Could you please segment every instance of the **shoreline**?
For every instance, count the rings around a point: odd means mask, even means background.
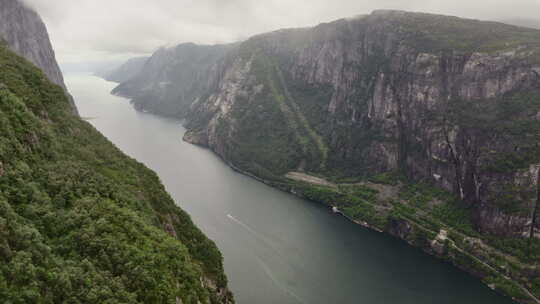
[[[452,241],[454,249],[472,258],[495,272],[509,281],[517,285],[529,297],[529,301],[520,301],[500,291],[490,284],[483,281],[480,275],[463,265],[457,263],[456,261],[438,253],[432,249],[431,250],[415,245],[406,239],[388,231],[379,229],[368,223],[356,220],[348,216],[338,209],[336,213],[352,223],[379,233],[384,233],[406,243],[410,246],[419,249],[426,254],[434,257],[440,261],[447,263],[453,266],[479,280],[483,284],[500,295],[508,298],[517,303],[530,304],[539,304],[540,300],[518,282],[494,269],[492,266],[480,260],[475,256],[465,251],[459,247]],[[246,171],[240,169],[217,153],[207,145],[196,141],[187,140],[185,136],[189,130],[186,130],[181,139],[187,143],[201,147],[209,150],[226,164],[230,168],[234,171],[269,186],[273,188],[294,196],[316,204],[323,205],[328,208],[331,213],[336,207],[309,199],[300,193],[295,191],[294,187],[284,187],[274,182],[266,180]],[[417,223],[407,220],[408,224],[419,226],[421,230],[426,230],[431,231],[426,228],[421,226]]]
[[[498,275],[510,282],[514,284],[525,293],[528,298],[521,301],[498,289],[492,284],[487,283],[482,279],[487,276],[474,269],[458,263],[455,259],[447,255],[443,255],[430,248],[429,249],[415,244],[401,235],[393,233],[387,230],[381,230],[366,222],[356,220],[339,211],[338,214],[352,223],[379,233],[384,233],[408,244],[408,245],[418,249],[442,262],[448,263],[478,280],[484,285],[500,295],[513,300],[517,303],[528,304],[540,304],[540,300],[518,282],[495,269],[490,265],[480,260],[474,255],[467,252],[454,244],[453,249],[459,253],[465,255],[492,270]],[[306,198],[301,192],[296,191],[294,187],[290,186],[283,186],[278,183],[264,179],[237,167],[210,148],[205,140],[201,142],[198,137],[186,136],[190,131],[185,126],[185,120],[179,117],[164,115],[150,111],[145,112],[145,113],[176,120],[181,123],[185,131],[182,135],[181,140],[187,143],[201,147],[209,150],[223,161],[229,168],[238,173],[286,193],[313,203],[326,206],[331,213],[334,206]],[[414,226],[423,230],[432,231],[409,219],[404,219],[405,225]],[[127,99],[137,111],[142,111],[130,101],[129,97],[119,96]]]

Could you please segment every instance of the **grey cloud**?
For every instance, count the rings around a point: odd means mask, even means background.
[[[452,1],[430,0],[160,0],[156,1],[140,0],[24,0],[41,14],[48,26],[60,62],[71,63],[84,61],[113,60],[130,56],[150,53],[158,47],[187,41],[210,44],[237,41],[258,33],[286,27],[308,26],[341,18],[367,13],[375,9],[383,8],[401,9],[446,14],[472,18],[498,20],[521,19],[537,19],[536,15],[540,8],[540,1],[532,0],[515,0],[511,1],[491,0],[456,0]]]

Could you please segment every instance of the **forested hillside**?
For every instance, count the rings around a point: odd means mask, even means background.
[[[140,163],[126,156],[89,124],[79,119],[72,111],[68,100],[62,88],[50,82],[40,70],[2,45],[0,50],[0,299],[7,303],[232,303],[232,299],[223,270],[221,255],[216,246],[195,227],[188,215],[175,205],[155,174]]]

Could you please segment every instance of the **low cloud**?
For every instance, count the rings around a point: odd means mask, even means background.
[[[375,9],[400,9],[453,15],[471,18],[495,20],[526,19],[536,19],[540,6],[540,1],[532,0],[515,0],[511,1],[489,0],[456,0],[452,1],[430,0],[260,0],[164,0],[157,1],[135,0],[23,0],[40,13],[47,25],[60,62],[73,63],[86,61],[111,60],[126,58],[131,56],[151,53],[160,46],[188,42],[211,44],[238,41],[255,34],[287,27],[309,26],[345,17],[368,13]]]

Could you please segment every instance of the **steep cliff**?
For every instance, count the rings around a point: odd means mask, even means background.
[[[194,99],[203,95],[214,85],[218,78],[220,70],[218,63],[224,59],[233,45],[214,45],[205,46],[186,43],[173,48],[162,48],[153,54],[146,62],[139,74],[122,83],[113,90],[113,94],[129,97],[137,109],[170,116],[181,116]]]
[[[538,211],[538,180],[540,161],[540,31],[503,24],[436,15],[395,11],[376,11],[371,14],[319,25],[313,28],[289,29],[256,36],[234,47],[224,59],[214,65],[219,73],[205,92],[191,97],[189,110],[178,115],[187,119],[185,140],[207,146],[236,168],[290,192],[337,207],[347,216],[358,223],[389,232],[448,260],[482,278],[490,285],[522,301],[537,302],[540,295],[540,249]],[[313,183],[313,176],[328,180],[323,184]]]
[[[56,61],[54,51],[52,47],[46,27],[41,18],[37,13],[18,0],[2,0],[0,3],[0,39],[4,41],[13,51],[30,61],[41,69],[52,82],[60,86],[67,92],[61,71]],[[69,96],[73,112],[77,112],[73,99]]]
[[[54,66],[47,75],[31,63],[10,50],[16,48],[46,65],[56,63],[50,60],[50,44],[37,37],[44,32],[34,33],[33,21],[41,31],[41,22],[36,14],[9,0],[2,0],[0,10],[2,25],[7,15],[12,24],[2,32],[11,42],[9,48],[5,42],[0,43],[0,228],[0,300],[10,303],[233,303],[232,294],[228,291],[220,251],[194,224],[186,213],[180,209],[166,192],[158,177],[146,167],[125,155],[90,125],[74,113],[65,89],[51,80],[62,81],[62,74],[55,74]],[[20,37],[32,37],[37,40],[25,40]],[[12,31],[21,31],[14,35]]]
[[[188,127],[199,133],[207,144],[227,159],[249,171],[262,167],[277,177],[294,170],[314,172],[333,177],[367,176],[388,171],[400,171],[413,180],[429,180],[477,207],[479,229],[495,233],[516,235],[529,233],[536,204],[536,188],[540,159],[536,154],[538,112],[540,108],[537,99],[540,86],[538,55],[538,40],[540,32],[501,24],[458,19],[449,17],[388,11],[380,11],[368,16],[321,25],[313,29],[279,31],[250,39],[239,47],[238,55],[225,71],[213,94],[193,104]],[[510,207],[515,213],[503,212],[497,201],[498,191],[511,187],[516,198]],[[266,152],[284,142],[288,145],[273,153]]]
[[[132,58],[127,61],[114,69],[101,72],[97,73],[96,75],[106,80],[119,83],[126,82],[140,73],[140,72],[150,57],[135,57],[137,58]]]

